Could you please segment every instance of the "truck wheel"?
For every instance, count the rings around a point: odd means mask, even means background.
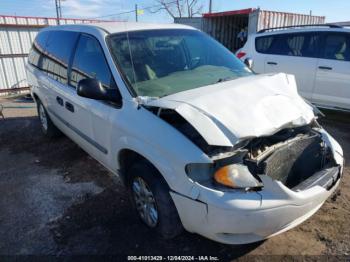
[[[136,211],[143,223],[157,232],[162,237],[166,239],[172,238],[180,234],[183,230],[183,228],[174,203],[169,193],[169,187],[156,169],[151,164],[146,161],[141,160],[131,166],[128,171],[128,189],[130,193],[131,201]]]
[[[40,122],[42,131],[44,134],[46,136],[50,138],[57,137],[61,135],[61,133],[59,129],[54,125],[49,116],[45,108],[39,99],[38,101],[37,99],[37,109]]]

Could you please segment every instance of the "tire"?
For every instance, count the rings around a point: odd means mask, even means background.
[[[163,238],[168,239],[174,238],[184,230],[174,203],[170,195],[168,185],[156,169],[148,162],[144,160],[139,160],[128,169],[127,176],[127,186],[132,204],[141,221]],[[140,204],[140,201],[137,201],[137,196],[136,192],[137,184],[143,181],[146,187],[151,193],[154,200],[154,205],[150,204],[151,201],[144,205]],[[153,220],[142,215],[141,206],[145,207],[145,205],[148,205],[149,214],[153,214]],[[149,211],[153,208],[155,209],[157,216],[154,215],[154,212]],[[153,221],[155,216],[157,220]],[[145,199],[150,199],[150,196]],[[142,209],[147,210],[147,207]]]
[[[48,137],[48,138],[52,138],[61,136],[62,134],[58,128],[54,125],[49,116],[44,106],[39,99],[38,101],[37,99],[37,108],[38,116],[40,121],[41,129],[44,135]]]

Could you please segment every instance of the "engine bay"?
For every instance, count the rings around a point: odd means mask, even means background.
[[[246,148],[248,152],[243,159],[243,163],[248,166],[249,171],[255,176],[266,175],[270,177],[274,180],[280,181],[289,188],[293,188],[313,175],[323,169],[336,166],[336,165],[330,149],[322,139],[322,135],[310,126],[301,126],[303,127],[284,129],[272,136],[267,137],[255,138],[249,142]]]

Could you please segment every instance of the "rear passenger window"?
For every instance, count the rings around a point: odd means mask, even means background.
[[[312,57],[317,57],[318,49],[318,45],[320,41],[320,36],[316,34],[312,33],[303,33],[299,34],[283,34],[264,37],[260,37],[256,39],[256,48],[257,52],[268,54],[282,55],[289,56]]]
[[[287,46],[288,46],[287,51],[288,55],[295,56],[303,56],[302,54],[302,50],[304,45],[307,40],[307,37],[304,35],[291,35],[286,38]]]
[[[47,55],[43,60],[43,67],[47,72],[49,77],[53,78],[53,79],[62,83],[63,84],[67,84],[68,80],[68,68],[69,60],[75,45],[78,35],[78,33],[66,31],[52,31],[48,39],[46,47],[46,51]]]
[[[42,59],[45,51],[47,40],[48,40],[49,32],[45,31],[38,34],[35,39],[31,49],[29,53],[28,60],[29,64],[30,64],[42,70]]]
[[[350,61],[350,37],[346,34],[331,34],[326,36],[325,42],[325,46],[323,58],[344,61]]]
[[[106,60],[102,49],[99,43],[95,38],[85,35],[81,35],[76,51],[73,63],[71,75],[70,84],[76,88],[79,81],[86,78],[94,78],[100,81],[104,87],[109,88],[117,88],[113,78]]]

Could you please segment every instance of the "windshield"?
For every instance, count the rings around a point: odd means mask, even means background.
[[[232,53],[220,44],[205,34],[197,30],[171,29],[165,30],[158,30],[136,31],[116,34],[109,37],[109,42],[112,54],[119,68],[127,79],[138,96],[160,97],[204,86],[245,76],[252,74],[250,70]]]

